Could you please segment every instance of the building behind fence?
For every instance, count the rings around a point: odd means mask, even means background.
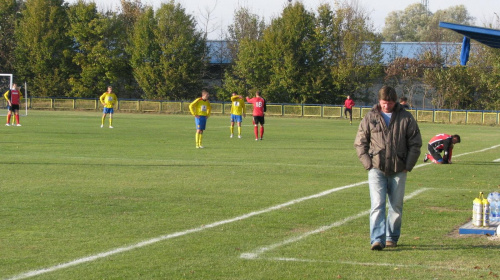
[[[424,109],[411,109],[410,111],[418,122],[448,123],[465,124],[477,124],[498,125],[500,122],[500,111],[458,110]],[[266,115],[271,116],[296,117],[340,118],[344,117],[343,112],[343,106],[337,105],[291,104],[268,104]],[[189,114],[189,102],[185,101],[159,101],[137,100],[119,100],[117,108],[117,112],[144,113],[187,114]],[[28,98],[28,108],[36,110],[79,110],[98,111],[102,110],[102,105],[98,99],[66,98]],[[212,102],[212,114],[230,115],[231,102]],[[354,107],[352,111],[354,119],[361,119],[372,107]],[[251,104],[247,104],[247,111],[251,113],[252,109]]]

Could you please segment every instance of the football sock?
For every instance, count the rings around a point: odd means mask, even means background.
[[[256,124],[254,127],[254,133],[257,140],[258,138],[258,128]]]
[[[242,127],[238,126],[238,135],[241,135],[241,128]]]
[[[106,116],[103,116],[101,121],[101,125],[104,125],[105,117]]]
[[[199,145],[199,140],[200,136],[199,138],[200,135],[197,131],[195,135],[196,147],[200,146]]]
[[[203,134],[199,134],[199,146],[202,146],[202,142]]]
[[[18,125],[20,123],[19,119],[19,115],[15,115],[15,118]]]
[[[263,137],[264,132],[264,128],[262,125],[260,129],[261,137],[262,139]]]
[[[113,119],[111,116],[109,120],[109,125],[112,126]]]
[[[7,117],[7,124],[10,124],[11,114],[8,114]]]
[[[233,135],[234,127],[235,126],[230,126],[230,134]]]

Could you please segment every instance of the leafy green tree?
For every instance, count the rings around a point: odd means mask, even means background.
[[[206,42],[203,38],[203,34],[196,30],[196,23],[192,16],[187,14],[181,6],[172,2],[163,4],[155,14],[152,8],[146,8],[144,13],[139,18],[136,23],[133,34],[132,63],[136,79],[144,92],[144,97],[150,99],[189,99],[199,94],[203,71],[207,61],[206,52]]]
[[[227,91],[240,90],[262,90],[270,102],[318,103],[331,103],[343,100],[346,94],[369,89],[371,81],[381,73],[380,58],[380,40],[371,30],[365,13],[345,3],[333,11],[328,4],[319,7],[317,17],[311,12],[306,10],[302,4],[298,2],[284,8],[281,16],[273,20],[265,30],[261,39],[245,39],[240,42],[238,56],[231,72],[226,74],[226,87]]]
[[[79,71],[69,79],[69,84],[72,86],[70,95],[80,97],[94,97],[104,91],[109,84],[115,85],[119,78],[121,69],[127,66],[127,62],[120,58],[125,53],[119,44],[121,31],[117,23],[116,16],[111,13],[105,15],[98,13],[95,3],[87,3],[83,0],[79,0],[76,4],[71,6],[68,12],[70,23],[70,28],[68,33],[73,39],[75,48],[75,52],[73,56],[73,62],[78,66]]]
[[[323,72],[322,76],[328,77],[323,80],[329,83],[322,86],[328,90],[319,100],[322,103],[334,103],[338,104],[344,100],[346,95],[355,95],[357,99],[365,99],[361,96],[366,96],[375,79],[379,78],[382,73],[382,68],[381,61],[382,57],[381,46],[381,38],[374,33],[373,29],[368,20],[367,13],[359,7],[350,3],[345,2],[337,4],[334,11],[327,5],[319,6],[319,16],[318,35],[320,39],[323,56],[322,62],[328,72]]]
[[[231,55],[234,61],[237,56],[239,42],[245,39],[250,40],[258,40],[262,38],[264,31],[266,27],[264,20],[259,18],[259,16],[251,13],[249,9],[244,7],[234,12],[234,20],[232,24],[228,26],[228,35],[227,40],[229,43],[228,47],[231,51]]]
[[[382,31],[383,36],[385,41],[401,42],[448,41],[455,41],[459,36],[454,33],[449,33],[443,32],[443,29],[439,27],[439,22],[443,21],[461,24],[469,25],[473,23],[474,18],[470,16],[466,8],[462,5],[452,6],[444,10],[439,10],[433,14],[427,10],[425,6],[419,3],[409,5],[404,11],[393,11],[385,18],[385,25]]]
[[[118,28],[117,40],[116,44],[121,51],[120,58],[123,61],[122,66],[118,71],[118,80],[114,87],[122,98],[126,97],[131,98],[139,98],[145,94],[140,87],[133,74],[133,69],[131,63],[132,56],[131,55],[133,42],[132,41],[135,24],[144,11],[144,7],[140,0],[121,0],[121,11],[113,17],[115,24],[113,25]]]
[[[67,31],[69,27],[69,23],[66,11],[68,7],[63,0],[26,0],[25,7],[21,12],[21,17],[18,28],[16,28],[15,35],[17,41],[16,56],[16,72],[19,76],[18,81],[23,79],[30,84],[31,95],[38,96],[65,96],[70,90],[67,80],[74,72],[74,66],[71,61],[71,51],[73,44],[72,40],[67,36]]]
[[[14,0],[0,0],[0,16],[1,20],[0,25],[0,73],[12,73],[14,70],[15,57],[14,52],[16,45],[16,41],[14,35],[16,23],[18,19],[18,13],[20,9],[21,2]]]
[[[303,102],[307,100],[307,96],[311,91],[312,71],[316,62],[319,58],[316,54],[315,31],[315,21],[314,14],[305,10],[303,4],[297,3],[285,7],[281,17],[273,20],[271,24],[264,32],[262,40],[250,39],[243,39],[240,43],[238,57],[232,75],[227,75],[227,87],[236,87],[239,91],[243,88],[253,90],[261,89],[265,94],[269,101],[276,102]]]

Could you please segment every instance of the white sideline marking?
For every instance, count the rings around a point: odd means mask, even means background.
[[[500,158],[493,161],[494,162],[500,162]]]
[[[256,259],[262,254],[266,252],[288,244],[294,243],[314,234],[320,233],[335,227],[338,227],[346,223],[364,216],[368,215],[370,212],[370,210],[366,210],[361,212],[357,214],[335,222],[332,224],[326,226],[322,226],[314,230],[310,231],[298,236],[290,238],[281,242],[273,244],[269,246],[261,247],[257,249],[252,252],[246,253],[241,254],[240,257],[246,259]],[[423,188],[412,193],[404,197],[405,201],[412,198],[417,195],[429,189],[430,188]]]
[[[381,263],[360,262],[346,261],[319,260],[309,259],[289,258],[285,258],[261,258],[259,259],[266,260],[274,261],[295,262],[322,263],[332,263],[349,265],[362,266],[378,266],[387,267],[410,268],[421,268],[428,269],[441,270],[445,269],[447,270],[470,271],[490,271],[489,269],[477,267],[478,268],[456,267],[436,266],[432,265],[410,264]]]
[[[85,263],[90,262],[110,256],[140,248],[166,240],[205,230],[226,224],[243,220],[255,216],[266,213],[308,200],[325,196],[338,191],[366,184],[369,182],[367,181],[363,181],[361,182],[328,190],[320,193],[290,201],[285,203],[267,208],[259,211],[253,212],[240,216],[234,218],[213,223],[208,225],[202,226],[184,231],[174,233],[143,241],[130,246],[122,247],[90,256],[78,259],[65,263],[60,264],[50,267],[31,271],[14,276],[10,278],[6,278],[6,280],[18,280],[48,273]],[[474,153],[481,152],[500,147],[500,145],[497,145],[481,150],[454,156],[457,157]],[[430,163],[417,165],[415,168],[425,166]]]
[[[15,280],[24,279],[59,270],[85,263],[90,262],[110,256],[140,248],[166,240],[182,236],[227,224],[239,221],[255,216],[284,208],[288,206],[312,199],[328,195],[335,192],[354,187],[366,184],[369,182],[367,181],[357,183],[336,188],[325,191],[309,196],[289,201],[285,203],[274,206],[258,211],[253,212],[230,219],[220,221],[184,231],[174,233],[143,241],[130,246],[122,247],[90,256],[78,259],[65,263],[60,264],[50,267],[31,271],[8,278],[5,280]]]

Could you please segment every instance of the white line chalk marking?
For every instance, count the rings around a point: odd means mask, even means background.
[[[203,231],[208,229],[235,222],[244,220],[248,218],[284,208],[288,206],[303,202],[308,200],[322,197],[338,191],[350,188],[367,184],[368,181],[361,182],[341,187],[332,189],[316,194],[294,200],[278,205],[267,208],[259,211],[253,212],[230,219],[224,220],[184,231],[174,233],[143,241],[132,245],[118,248],[105,252],[67,262],[50,267],[31,271],[14,276],[10,278],[6,278],[6,280],[17,280],[24,279],[75,266],[81,264],[90,262],[110,256],[140,248],[163,241],[190,234]],[[481,152],[500,147],[500,145],[496,145],[496,146],[473,152],[457,155],[455,157]],[[430,163],[417,165],[415,168],[425,166]]]
[[[330,263],[350,265],[359,266],[379,266],[386,267],[409,268],[419,268],[435,270],[446,270],[469,271],[491,271],[490,269],[477,267],[478,268],[458,267],[451,267],[430,265],[416,264],[406,264],[384,263],[357,262],[350,261],[328,260],[301,259],[297,258],[285,258],[258,258],[261,260],[277,261],[288,262],[297,262],[320,263]]]
[[[277,210],[299,203],[312,199],[319,198],[341,190],[363,185],[368,183],[368,181],[361,182],[336,188],[332,189],[309,196],[289,201],[285,203],[274,206],[258,211],[253,212],[230,219],[220,221],[184,231],[174,233],[143,241],[130,246],[122,247],[105,252],[90,256],[78,259],[65,263],[46,268],[35,270],[20,274],[10,278],[6,280],[19,280],[63,269],[104,258],[110,256],[129,251],[140,248],[166,240],[206,230],[207,229],[214,228],[223,225],[247,219],[251,217],[267,213],[272,211]]]
[[[303,234],[283,241],[278,243],[272,244],[272,245],[259,248],[249,253],[244,253],[239,257],[246,259],[255,259],[260,257],[258,256],[268,251],[270,251],[282,246],[289,244],[294,243],[314,234],[320,233],[335,227],[341,226],[349,222],[369,214],[371,210],[367,210],[333,223],[329,225],[320,227],[312,231],[307,232]],[[428,188],[424,188],[414,192],[409,195],[405,196],[405,201],[412,198],[421,193],[430,189]]]

